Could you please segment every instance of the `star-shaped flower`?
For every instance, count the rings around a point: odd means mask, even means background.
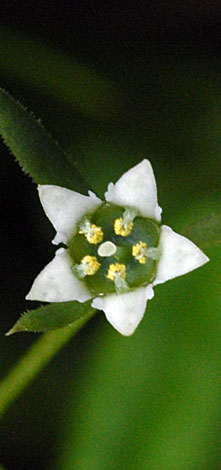
[[[158,204],[156,183],[150,162],[146,159],[122,175],[115,185],[110,182],[103,202],[89,191],[89,197],[64,188],[51,185],[42,185],[38,186],[40,199],[45,212],[57,232],[53,244],[65,244],[67,248],[60,248],[56,251],[54,259],[42,270],[35,280],[26,298],[30,300],[37,300],[49,302],[61,302],[75,300],[82,302],[92,299],[92,307],[103,310],[109,322],[122,334],[128,336],[132,334],[143,317],[146,307],[146,302],[154,296],[153,287],[170,279],[187,273],[206,263],[209,259],[198,247],[185,237],[174,232],[170,227],[160,224],[162,211]]]

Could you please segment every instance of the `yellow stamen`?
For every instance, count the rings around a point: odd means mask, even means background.
[[[82,258],[80,265],[76,265],[75,268],[79,277],[82,278],[86,276],[87,275],[94,275],[100,267],[100,263],[98,262],[96,257],[88,255],[87,255]]]
[[[120,235],[124,237],[128,236],[131,232],[133,228],[133,222],[131,222],[128,224],[124,224],[124,222],[122,218],[119,218],[115,220],[114,225],[114,230],[117,235]]]
[[[93,275],[96,273],[100,266],[100,264],[95,256],[86,255],[81,261],[82,264],[84,264],[86,273],[88,275]]]
[[[116,219],[114,223],[114,230],[117,235],[120,235],[124,237],[128,236],[131,232],[133,228],[134,224],[133,223],[134,218],[137,216],[138,212],[135,208],[131,207],[127,207],[123,213],[123,217],[121,218]]]
[[[125,279],[126,277],[126,266],[123,264],[116,263],[114,264],[110,264],[108,269],[107,278],[113,281],[114,281],[116,293],[119,294],[125,293],[129,291],[129,287]]]
[[[139,263],[144,264],[145,264],[147,260],[147,255],[146,257],[147,251],[147,244],[141,241],[140,242],[133,246],[132,249],[132,254],[135,258],[135,259],[139,261]]]
[[[123,264],[116,263],[114,264],[110,264],[109,267],[108,271],[107,278],[112,280],[114,281],[116,277],[116,276],[120,276],[123,279],[127,278],[126,277],[126,266]]]
[[[101,242],[103,238],[103,232],[101,227],[94,225],[96,224],[92,224],[87,220],[80,225],[80,229],[79,232],[80,234],[84,234],[89,243],[93,244],[97,244]]]

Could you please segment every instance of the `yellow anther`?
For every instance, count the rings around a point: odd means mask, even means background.
[[[100,266],[100,264],[95,256],[94,256],[87,255],[82,258],[81,263],[78,267],[82,274],[87,275],[93,275],[96,273]]]
[[[115,287],[117,294],[121,294],[129,291],[129,287],[125,279],[126,277],[126,266],[123,264],[116,263],[114,264],[110,264],[108,269],[107,278],[113,281],[114,281]]]
[[[128,236],[131,232],[133,228],[133,224],[132,220],[129,224],[124,223],[123,219],[121,218],[119,218],[115,220],[114,225],[114,230],[117,235],[120,235],[124,237]]]
[[[135,258],[135,259],[139,261],[139,263],[144,264],[146,263],[147,259],[146,252],[147,254],[147,244],[141,241],[140,242],[133,246],[132,249],[132,254]]]
[[[93,234],[88,234],[87,238],[89,242],[89,243],[96,244],[100,243],[103,239],[103,233],[102,228],[97,226],[94,224],[92,224],[91,227]]]
[[[121,218],[117,218],[114,223],[114,230],[117,235],[120,235],[124,237],[128,236],[131,232],[134,226],[133,221],[137,215],[138,213],[136,209],[132,207],[127,207],[123,213],[123,217]]]
[[[101,242],[103,239],[103,232],[101,227],[94,225],[96,224],[92,224],[87,220],[80,225],[80,229],[79,232],[80,234],[84,234],[89,243],[93,244],[97,244]]]
[[[109,267],[108,271],[107,278],[113,281],[114,281],[116,277],[120,277],[123,279],[127,278],[126,277],[126,266],[123,264],[116,263],[114,264],[110,264]]]

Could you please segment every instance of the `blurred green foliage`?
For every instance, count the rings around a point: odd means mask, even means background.
[[[53,50],[53,48],[36,38],[33,39],[16,31],[10,31],[10,29],[0,28],[0,35],[1,49],[0,64],[1,68],[4,73],[23,83],[23,85],[56,99],[58,103],[63,103],[69,107],[95,119],[106,119],[110,116],[111,111],[118,107],[119,95],[114,85],[110,81],[102,77],[91,69],[75,60],[63,52]]]
[[[144,470],[189,470],[213,468],[213,449],[216,433],[218,406],[218,390],[217,386],[219,363],[216,353],[219,341],[217,325],[221,305],[220,298],[220,260],[216,259],[219,251],[214,249],[211,253],[213,259],[205,268],[155,289],[155,299],[149,301],[144,319],[136,334],[128,340],[121,337],[108,326],[101,331],[94,345],[90,348],[87,368],[79,372],[78,380],[70,387],[66,429],[61,446],[62,452],[56,468],[68,470],[75,468],[82,470],[86,468],[102,470],[127,469],[131,470],[137,468]]]
[[[110,470],[114,469],[169,470],[218,470],[217,432],[218,400],[218,319],[220,311],[220,114],[219,106],[220,94],[216,60],[210,55],[193,53],[186,49],[144,47],[139,49],[134,46],[100,51],[99,62],[94,54],[92,71],[89,65],[79,65],[74,55],[70,57],[26,37],[3,30],[0,36],[4,45],[1,66],[2,84],[18,99],[40,116],[97,193],[102,195],[109,181],[115,180],[127,169],[145,157],[151,159],[158,185],[159,203],[163,208],[163,222],[197,242],[198,238],[211,260],[204,268],[155,288],[155,298],[148,303],[146,314],[135,335],[130,338],[123,338],[107,324],[103,315],[86,327],[17,402],[5,418],[1,439],[3,464],[10,469],[45,469]],[[25,208],[31,218],[26,224],[34,225],[34,231],[28,230],[25,240],[31,237],[27,259],[25,248],[19,252],[20,260],[11,290],[16,293],[22,276],[26,292],[39,267],[37,258],[42,245],[42,266],[46,264],[46,251],[50,249],[50,229],[42,217],[34,190]],[[21,335],[1,340],[1,374],[5,373],[5,365],[20,355],[29,341]],[[17,318],[19,301],[9,299],[12,318]],[[10,250],[19,250],[9,237]],[[45,225],[48,240],[38,225]],[[7,298],[2,310],[7,312]],[[23,176],[24,191],[28,193]]]

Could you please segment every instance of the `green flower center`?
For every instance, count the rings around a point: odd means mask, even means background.
[[[160,255],[158,247],[160,230],[159,225],[151,219],[145,218],[139,215],[135,209],[131,208],[124,208],[108,203],[103,203],[94,213],[84,217],[79,221],[78,229],[68,242],[69,253],[73,261],[73,270],[78,277],[85,282],[92,294],[99,295],[117,292],[118,293],[126,292],[135,288],[149,284],[154,279],[156,271],[156,265]]]

